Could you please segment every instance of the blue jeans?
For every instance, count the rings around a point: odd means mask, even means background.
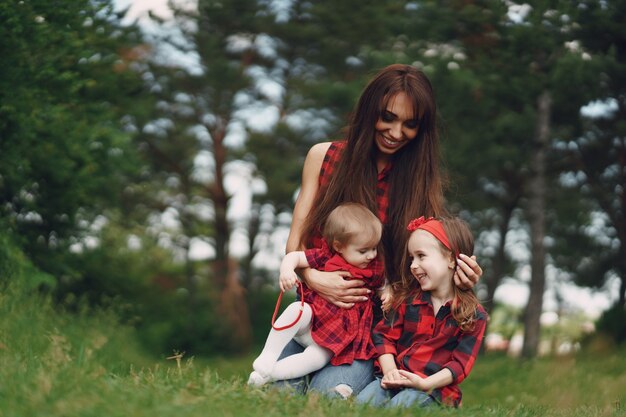
[[[298,392],[303,394],[310,390],[319,392],[326,396],[333,398],[347,398],[347,396],[355,396],[374,379],[373,360],[355,360],[352,364],[334,366],[329,363],[323,368],[307,377],[277,382],[276,385],[281,386],[288,385]],[[304,351],[303,347],[293,340],[287,344],[279,359]],[[344,386],[343,389],[335,390],[336,386]],[[308,383],[307,378],[311,378]],[[348,389],[346,393],[346,385]]]
[[[380,383],[381,379],[377,378],[360,392],[356,399],[356,403],[367,404],[378,407],[387,407],[385,408],[400,407],[404,408],[413,407],[425,408],[438,403],[428,394],[422,391],[410,388],[406,388],[398,390],[387,390],[381,387]]]

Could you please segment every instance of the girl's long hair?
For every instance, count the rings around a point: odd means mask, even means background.
[[[443,217],[436,219],[441,222],[452,249],[451,251],[439,242],[442,253],[455,259],[461,253],[472,256],[474,248],[474,241],[472,233],[467,223],[457,217]],[[454,291],[451,308],[452,314],[462,331],[471,331],[474,327],[476,319],[476,310],[479,304],[479,300],[473,290],[462,290],[453,283],[452,287]],[[410,271],[411,260],[408,256],[408,242],[411,232],[405,231],[405,246],[404,257],[401,263],[401,280],[393,285],[393,310],[397,310],[400,305],[414,297],[418,297],[421,291],[418,282]]]
[[[318,192],[312,209],[305,222],[300,244],[304,247],[310,247],[312,238],[320,234],[319,225],[323,225],[330,212],[342,202],[358,202],[377,214],[376,190],[378,174],[376,160],[378,150],[375,141],[376,132],[375,125],[391,99],[400,92],[404,92],[412,103],[419,126],[417,136],[392,156],[392,168],[389,173],[389,206],[382,239],[385,255],[386,277],[391,283],[400,279],[399,265],[405,256],[402,244],[405,238],[404,227],[415,215],[436,216],[445,214],[443,192],[444,183],[439,167],[439,141],[436,124],[436,106],[433,89],[427,77],[413,66],[397,64],[384,68],[368,83],[358,101],[346,130],[345,147],[337,164],[333,169],[327,188]]]

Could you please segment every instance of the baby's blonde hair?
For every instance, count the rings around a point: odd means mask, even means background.
[[[324,225],[323,236],[327,243],[332,247],[335,241],[341,245],[345,245],[351,242],[357,235],[375,243],[380,241],[382,234],[382,224],[378,218],[366,207],[357,203],[344,203],[332,210],[327,219]]]

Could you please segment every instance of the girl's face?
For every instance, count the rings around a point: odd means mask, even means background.
[[[357,236],[347,243],[342,245],[337,242],[335,243],[334,248],[342,257],[347,263],[358,268],[364,269],[377,257],[377,248],[378,242],[367,239]]]
[[[424,230],[418,229],[411,234],[408,243],[408,250],[411,260],[410,269],[412,274],[418,282],[422,291],[430,291],[441,297],[448,297],[452,295],[452,290],[454,269],[456,265],[450,254],[443,251],[438,240],[430,233]]]
[[[404,92],[400,92],[390,99],[385,110],[380,115],[375,125],[376,133],[375,141],[378,149],[382,154],[389,155],[394,154],[417,136],[419,124],[419,120],[414,118],[414,108],[409,98]]]

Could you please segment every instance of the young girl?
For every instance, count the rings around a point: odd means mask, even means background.
[[[384,284],[383,263],[378,256],[378,247],[382,233],[382,223],[367,207],[354,203],[344,203],[332,211],[324,225],[322,248],[290,252],[283,259],[280,269],[280,288],[284,291],[290,289],[299,282],[294,269],[309,267],[326,271],[348,271],[351,279],[363,280],[372,291],[369,301],[355,305],[353,309],[341,309],[304,286],[304,304],[298,301],[289,305],[276,322],[267,339],[264,349],[254,363],[248,384],[259,386],[271,381],[302,377],[325,366],[329,361],[334,365],[350,364],[355,360],[369,360],[375,356],[375,349],[371,339],[371,331],[373,316],[373,303],[371,298],[377,289]],[[306,348],[303,352],[278,360],[283,348],[293,339]]]
[[[401,282],[393,297],[393,313],[377,324],[373,332],[373,340],[379,354],[377,379],[369,384],[357,397],[358,402],[379,406],[425,406],[436,403],[458,407],[461,403],[461,392],[459,385],[470,373],[480,347],[486,326],[487,314],[471,290],[461,290],[454,284],[453,277],[459,253],[473,254],[473,238],[468,226],[459,218],[444,218],[438,219],[421,217],[411,221],[407,228],[410,234],[407,244],[408,258],[403,261]]]

